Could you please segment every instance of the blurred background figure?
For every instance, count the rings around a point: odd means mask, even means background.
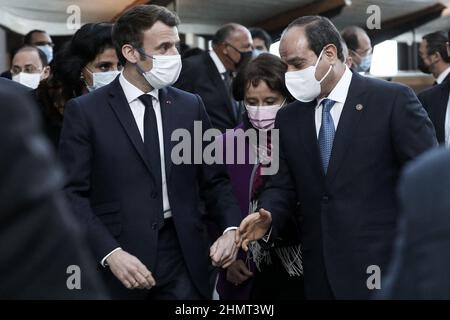
[[[450,77],[448,74],[445,76],[446,73],[450,72],[450,67],[449,67],[439,75],[437,81],[442,81],[441,83],[422,92],[418,96],[422,104],[427,111],[430,118],[433,123],[435,129],[438,142],[448,147],[450,144]],[[440,48],[434,56],[445,57],[449,58],[450,52],[450,46],[448,42],[445,43],[445,54]],[[435,65],[439,64],[443,65],[442,60],[441,63],[436,63]],[[449,33],[450,35],[450,28]]]
[[[438,31],[425,35],[422,40],[419,47],[419,70],[425,73],[429,74],[431,73],[435,79],[434,85],[439,84],[450,77],[450,58],[447,49],[448,37],[446,33],[442,31]]]
[[[42,30],[36,30],[36,29],[27,33],[24,37],[23,46],[33,46],[39,48],[45,54],[47,63],[50,64],[53,59],[53,49],[54,45],[51,38],[48,33]],[[10,70],[6,70],[8,71],[3,72],[0,76],[8,79],[12,79],[12,75]]]
[[[250,28],[249,30],[251,34],[253,41],[253,46],[255,50],[258,50],[262,52],[269,52],[271,46],[273,41],[271,37],[264,29],[260,28]]]
[[[232,80],[236,71],[250,60],[253,54],[253,43],[250,33],[247,28],[241,25],[233,23],[230,23],[223,26],[217,31],[212,40],[212,50],[188,58],[183,61],[183,67],[179,79],[174,86],[180,89],[193,93],[199,94],[204,102],[206,110],[211,120],[213,127],[218,129],[223,132],[227,129],[231,129],[241,122],[243,109],[242,105],[232,98],[231,87]]]
[[[370,70],[372,58],[372,48],[371,41],[365,30],[359,27],[355,26],[348,26],[342,30],[341,35],[347,46],[348,50],[350,56],[352,61],[352,65],[351,70],[358,72],[367,72]]]
[[[442,148],[428,152],[409,165],[405,170],[399,184],[399,198],[402,211],[397,239],[392,262],[384,281],[382,277],[381,291],[377,298],[386,299],[450,299],[450,279],[447,274],[450,267],[450,213],[449,191],[450,187],[450,151]]]
[[[244,101],[246,110],[243,115],[243,121],[236,127],[234,132],[230,132],[223,135],[223,142],[226,147],[229,140],[238,149],[238,141],[245,141],[243,148],[234,150],[235,160],[233,164],[227,164],[227,170],[231,180],[233,190],[239,202],[243,218],[254,210],[261,192],[264,187],[267,176],[263,175],[261,170],[263,166],[269,166],[268,162],[262,163],[255,158],[266,160],[266,152],[271,149],[270,137],[277,112],[287,104],[293,101],[285,85],[284,75],[288,66],[277,56],[267,53],[263,53],[253,60],[249,62],[247,66],[239,71],[233,84],[233,92],[235,99]],[[221,300],[276,299],[301,299],[303,295],[302,264],[298,223],[292,219],[273,248],[265,248],[263,243],[254,243],[254,249],[250,254],[240,250],[237,260],[229,267],[220,273],[217,289]],[[245,134],[249,129],[257,133],[260,130],[268,132],[269,141],[252,142],[244,138]],[[239,155],[245,155],[245,163],[241,164],[237,162]]]
[[[71,99],[80,96],[103,86],[111,82],[119,74],[122,67],[119,62],[111,37],[112,25],[107,23],[86,24],[74,34],[73,38],[62,47],[56,54],[51,75],[47,80],[42,82],[35,93],[42,114],[44,119],[44,128],[47,135],[55,147],[58,146],[63,117],[64,105]]]
[[[42,50],[45,54],[47,56],[47,60],[49,64],[52,62],[53,58],[53,51],[54,45],[50,36],[46,31],[40,30],[32,30],[24,36],[24,45],[28,45],[35,46]]]
[[[41,81],[48,78],[50,74],[50,66],[49,68],[47,57],[41,49],[30,45],[25,45],[18,50],[13,57],[11,67],[12,80],[28,87],[32,89],[36,89]]]
[[[0,99],[2,103],[0,110],[0,149],[2,153],[0,160],[0,231],[0,284],[0,299],[101,299],[106,297],[103,293],[103,285],[89,271],[90,266],[87,246],[75,220],[72,216],[61,193],[63,178],[55,163],[53,151],[41,133],[36,108],[26,87],[6,79],[0,79]],[[68,284],[76,285],[76,280],[70,282],[71,271],[68,271],[69,266],[76,266],[81,270],[80,285],[81,289],[69,289]]]

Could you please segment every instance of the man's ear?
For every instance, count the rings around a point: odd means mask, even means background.
[[[43,79],[44,79],[48,78],[50,74],[51,68],[50,66],[46,66],[45,68],[44,66],[43,73]]]
[[[327,59],[330,64],[334,64],[338,59],[337,50],[336,46],[333,44],[329,44],[325,49],[323,55],[325,55]]]
[[[132,63],[133,64],[137,63],[139,58],[138,57],[139,54],[136,49],[132,46],[128,44],[126,44],[122,46],[122,54],[128,62]]]

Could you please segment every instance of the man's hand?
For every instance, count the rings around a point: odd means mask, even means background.
[[[228,267],[227,272],[227,280],[237,286],[253,276],[253,273],[250,271],[242,260],[236,260]]]
[[[139,259],[121,249],[115,252],[108,257],[106,261],[111,271],[122,283],[127,289],[151,289],[156,283],[150,271],[147,269],[145,265],[141,263]]]
[[[226,268],[231,265],[231,263],[235,261],[239,247],[238,246],[239,241],[236,230],[229,230],[224,234],[216,240],[210,249],[210,258],[211,256],[213,266],[219,266],[223,268]]]
[[[265,235],[269,229],[271,225],[272,220],[271,213],[264,209],[260,209],[259,212],[256,212],[249,215],[242,221],[238,230],[237,245],[242,247],[244,251],[248,251],[248,246],[249,242],[261,239]]]

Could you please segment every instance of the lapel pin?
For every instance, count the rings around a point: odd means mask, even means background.
[[[359,104],[356,105],[356,110],[359,111],[363,110],[363,105]]]

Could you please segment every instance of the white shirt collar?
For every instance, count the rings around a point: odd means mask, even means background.
[[[145,94],[144,92],[132,84],[127,80],[122,72],[120,75],[119,80],[125,95],[128,103],[130,103],[134,101],[140,97],[141,95]],[[158,89],[153,89],[153,90],[147,93],[157,100],[159,100],[158,97]]]
[[[450,72],[450,67],[449,67],[445,70],[437,77],[436,82],[439,84],[441,84]]]
[[[209,53],[209,54],[215,65],[220,74],[227,72],[227,71],[224,65],[218,56],[215,52],[214,50],[210,50]]]
[[[349,87],[352,79],[352,73],[346,65],[344,73],[341,78],[333,89],[330,93],[326,98],[334,101],[338,103],[345,104],[346,99],[348,94]],[[318,100],[318,104],[317,104],[316,108],[320,106],[320,104],[324,98]]]

